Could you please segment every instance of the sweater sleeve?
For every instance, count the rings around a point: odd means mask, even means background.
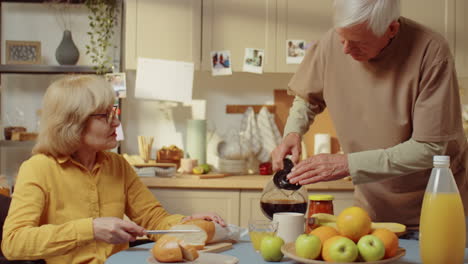
[[[441,154],[447,146],[447,142],[421,142],[411,139],[398,145],[385,149],[381,149],[358,152],[348,154],[348,163],[350,174],[354,184],[360,184],[379,181],[388,178],[409,174],[414,172],[432,167],[432,156]]]
[[[169,214],[166,210],[153,194],[141,181],[134,171],[127,162],[124,161],[124,167],[126,178],[126,190],[127,194],[126,209],[126,215],[133,221],[146,229],[159,229],[163,230],[168,229],[173,225],[180,223],[185,216],[180,214]]]
[[[290,133],[297,133],[301,136],[305,134],[314,120],[316,115],[321,111],[300,97],[299,96],[295,96],[292,107],[290,108],[289,113],[285,127],[283,137],[285,137]]]

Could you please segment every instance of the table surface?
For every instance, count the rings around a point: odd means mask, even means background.
[[[232,249],[219,253],[219,254],[235,256],[239,259],[239,264],[250,264],[248,263],[264,264],[273,263],[264,261],[260,254],[256,253],[253,248],[248,237],[243,237],[243,239],[234,245]],[[150,255],[149,249],[153,246],[154,243],[149,243],[125,250],[111,256],[106,262],[108,264],[146,263],[147,263],[147,259]],[[399,239],[400,247],[406,248],[406,255],[393,263],[396,264],[417,264],[422,263],[419,256],[419,243],[415,240],[411,240]],[[282,261],[276,263],[286,263],[291,264],[298,263],[284,256]],[[465,249],[465,258],[464,263],[468,264],[468,249]]]

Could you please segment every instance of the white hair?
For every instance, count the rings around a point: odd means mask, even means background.
[[[369,27],[375,35],[382,36],[386,31],[389,25],[400,17],[400,0],[335,0],[334,24],[336,28],[344,28],[367,22]]]

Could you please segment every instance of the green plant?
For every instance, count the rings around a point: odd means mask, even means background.
[[[114,28],[117,23],[117,15],[119,12],[119,0],[85,0],[85,4],[91,13],[88,15],[90,31],[86,33],[89,35],[90,40],[89,45],[86,45],[86,54],[89,54],[92,60],[95,65],[94,68],[97,74],[103,74],[110,71],[112,67],[112,57],[108,55],[108,48],[112,46],[112,41],[114,33]]]

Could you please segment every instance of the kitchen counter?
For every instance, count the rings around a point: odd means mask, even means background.
[[[228,176],[221,178],[205,179],[201,179],[178,177],[141,177],[142,182],[150,188],[170,188],[193,189],[213,189],[246,190],[262,190],[268,181],[271,179],[272,175],[241,175],[239,176]],[[337,180],[339,181],[323,182],[307,185],[307,190],[311,191],[318,190],[354,190],[353,183],[349,180]]]

